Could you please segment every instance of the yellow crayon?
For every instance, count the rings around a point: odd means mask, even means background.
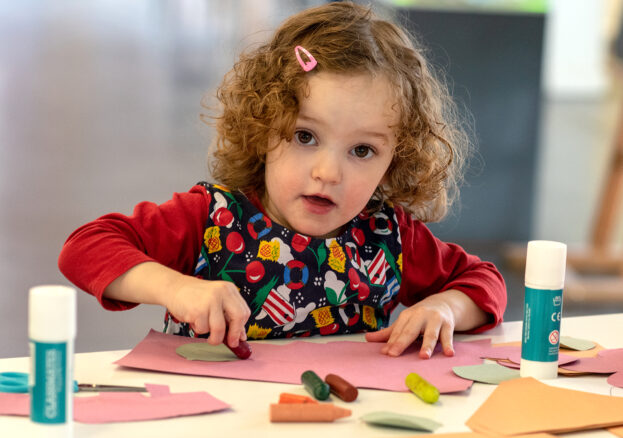
[[[428,382],[416,373],[411,373],[407,375],[405,380],[406,386],[417,396],[424,401],[431,404],[436,402],[439,398],[439,392],[437,388]]]

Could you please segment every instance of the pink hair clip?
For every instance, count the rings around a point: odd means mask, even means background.
[[[298,61],[301,66],[305,72],[309,72],[316,67],[317,63],[316,59],[310,54],[308,50],[301,46],[295,46],[295,54]],[[307,62],[302,60],[300,52],[302,52],[307,56],[308,60]]]

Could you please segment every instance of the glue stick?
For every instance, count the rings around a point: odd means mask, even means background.
[[[30,418],[42,436],[49,437],[73,437],[73,351],[76,332],[76,290],[70,287],[53,285],[31,287],[29,293],[29,319],[30,359],[29,389],[31,401]]]
[[[557,377],[558,371],[558,361],[563,295],[566,261],[566,245],[560,242],[548,241],[530,241],[528,244],[525,274],[525,291],[520,372],[521,377],[533,377],[539,379],[552,379]]]

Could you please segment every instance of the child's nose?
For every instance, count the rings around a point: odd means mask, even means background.
[[[341,168],[338,157],[328,151],[318,151],[314,160],[312,168],[312,178],[320,180],[325,183],[332,184],[340,183],[342,176]]]

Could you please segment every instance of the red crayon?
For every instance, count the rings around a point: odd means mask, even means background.
[[[245,359],[249,358],[252,352],[251,349],[250,345],[245,341],[240,340],[238,346],[233,348],[231,347],[225,342],[225,344],[237,357],[241,359]]]

